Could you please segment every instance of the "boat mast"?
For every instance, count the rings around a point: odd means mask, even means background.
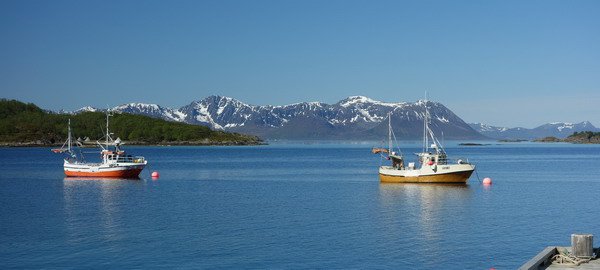
[[[391,117],[391,113],[392,112],[388,113],[388,155],[391,155],[392,151],[392,134]]]
[[[71,155],[72,153],[72,139],[71,130],[70,119],[68,119],[68,135],[67,146],[67,150]]]
[[[425,109],[424,122],[424,144],[423,148],[424,150],[423,152],[429,153],[429,149],[430,147],[429,142],[429,138],[431,138],[431,147],[435,149],[436,154],[441,154],[439,153],[445,154],[445,149],[444,151],[443,146],[440,142],[436,137],[433,132],[434,131],[429,128],[430,115],[427,104],[428,102],[427,98],[427,94],[426,93],[426,98],[424,102]],[[443,130],[442,132],[442,137],[443,135]]]
[[[109,116],[110,112],[107,108],[106,121],[106,144],[108,147],[110,135],[109,130]]]
[[[425,107],[423,119],[424,123],[423,128],[423,152],[428,152],[429,148],[428,136],[428,132],[429,128],[428,129],[429,114],[427,104],[427,93],[425,94],[424,107]]]

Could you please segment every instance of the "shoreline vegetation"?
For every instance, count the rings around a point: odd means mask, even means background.
[[[103,137],[106,123],[106,115],[102,112],[86,112],[74,115],[68,114],[58,114],[46,111],[31,103],[25,103],[15,100],[0,99],[0,147],[34,147],[61,146],[67,138],[67,123],[70,118],[74,139],[85,140],[80,138],[91,138],[84,142],[90,144]],[[122,113],[112,115],[110,125],[111,131],[128,145],[166,145],[207,146],[262,145],[266,144],[263,140],[256,136],[212,130],[208,127],[168,121],[145,116]]]
[[[571,135],[566,138],[562,139],[554,137],[547,137],[534,140],[536,142],[565,142],[577,144],[600,144],[600,132],[583,131],[581,132],[575,132]]]

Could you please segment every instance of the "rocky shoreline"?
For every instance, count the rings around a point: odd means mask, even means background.
[[[183,141],[161,142],[154,143],[142,142],[125,142],[125,145],[140,146],[247,146],[268,145],[266,142],[262,141],[246,142],[248,141],[212,141],[204,140],[202,141]],[[28,142],[0,142],[0,147],[58,147],[62,146],[62,143],[58,144],[54,143],[46,143],[39,141],[32,141]],[[90,148],[95,146],[87,146]]]

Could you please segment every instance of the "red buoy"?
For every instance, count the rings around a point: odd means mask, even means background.
[[[429,161],[427,164],[431,166],[432,165],[435,163],[433,161]]]
[[[482,183],[485,185],[492,185],[492,179],[488,177],[487,177],[483,179]]]
[[[151,177],[154,178],[159,178],[159,173],[156,171],[155,171],[151,173]]]

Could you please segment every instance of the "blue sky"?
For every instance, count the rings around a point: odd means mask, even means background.
[[[495,125],[532,127],[552,121],[577,122],[587,120],[600,126],[600,1],[273,1],[0,1],[0,97],[19,99],[50,109],[74,109],[87,105],[103,107],[130,102],[150,102],[176,108],[212,94],[231,96],[247,103],[259,105],[317,101],[332,103],[351,95],[363,95],[386,101],[414,101],[422,98],[426,90],[432,99],[443,103],[468,122],[482,122]]]

